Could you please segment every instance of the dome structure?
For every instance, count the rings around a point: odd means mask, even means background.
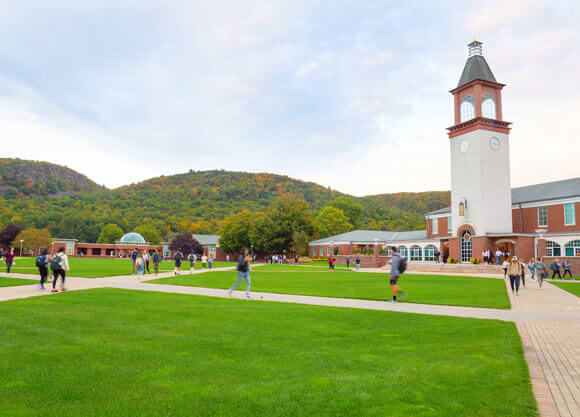
[[[120,243],[127,244],[145,244],[147,243],[143,237],[143,236],[138,233],[135,232],[131,232],[126,234],[120,239]]]

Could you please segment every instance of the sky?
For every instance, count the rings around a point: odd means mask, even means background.
[[[467,57],[467,44],[475,38],[483,42],[483,52],[498,81],[507,85],[503,91],[503,118],[513,123],[510,141],[512,187],[579,176],[580,136],[580,4],[576,1],[495,0],[491,1],[396,1],[294,0],[290,1],[64,0],[52,1],[0,0],[0,156],[53,162],[70,167],[111,188],[162,175],[210,169],[276,173],[316,183],[355,195],[450,189],[449,142],[445,129],[453,124],[453,101],[449,91],[456,86]]]

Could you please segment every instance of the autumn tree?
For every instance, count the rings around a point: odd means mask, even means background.
[[[173,239],[170,243],[170,249],[174,251],[180,250],[186,256],[192,253],[199,255],[203,254],[203,248],[201,244],[197,240],[193,238],[192,234],[188,233],[182,233]]]
[[[230,216],[223,221],[220,230],[220,238],[219,242],[223,251],[228,252],[239,252],[244,247],[249,248],[251,244],[250,239],[250,232],[252,225],[253,214],[249,210],[244,210],[237,214]]]
[[[321,238],[336,235],[350,231],[353,227],[349,220],[343,211],[334,207],[329,206],[326,207],[317,215],[315,220],[316,230],[320,239]]]
[[[146,241],[153,245],[159,245],[161,241],[161,234],[157,228],[150,224],[146,224],[138,226],[134,230],[134,232],[138,233],[143,236]]]
[[[109,223],[101,229],[97,243],[108,244],[112,244],[120,240],[123,235],[123,230],[117,225],[113,223]]]
[[[35,250],[41,248],[51,248],[53,240],[50,235],[50,232],[46,229],[38,229],[32,228],[21,231],[16,237],[14,241],[20,242],[22,239],[22,248],[26,250]]]

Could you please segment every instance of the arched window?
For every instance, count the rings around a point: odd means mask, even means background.
[[[408,259],[408,251],[407,247],[403,246],[401,246],[398,248],[401,258]]]
[[[546,241],[546,256],[550,257],[552,256],[556,257],[557,256],[561,256],[561,247],[558,243],[551,241]]]
[[[469,232],[468,231],[464,231],[461,236],[461,248],[460,246],[461,262],[464,263],[469,263],[472,256],[472,247],[471,236]]]
[[[424,249],[424,255],[425,261],[429,261],[433,262],[436,260],[435,255],[435,251],[437,250],[436,246],[432,245],[427,245]]]
[[[474,96],[469,94],[464,97],[461,102],[460,109],[460,121],[463,122],[473,119],[475,116],[475,103]]]
[[[496,106],[494,97],[490,94],[488,93],[484,93],[482,97],[482,116],[486,118],[492,119],[496,119]]]
[[[415,245],[410,248],[410,260],[413,261],[422,261],[422,251],[421,247]]]
[[[565,245],[565,256],[579,256],[580,254],[580,240],[576,240],[570,242]]]

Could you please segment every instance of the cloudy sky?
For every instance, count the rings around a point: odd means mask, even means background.
[[[580,8],[577,1],[388,1],[298,0],[286,1],[62,0],[58,1],[0,0],[0,156],[51,161],[68,166],[111,188],[155,176],[195,170],[219,169],[277,173],[315,182],[357,195],[391,192],[449,189],[449,146],[445,128],[453,124],[451,89],[455,87],[468,54],[466,44],[475,38],[484,42],[484,53],[498,81],[507,84],[503,96],[504,119],[514,122],[511,138],[512,184],[516,186],[578,176],[580,149]]]

